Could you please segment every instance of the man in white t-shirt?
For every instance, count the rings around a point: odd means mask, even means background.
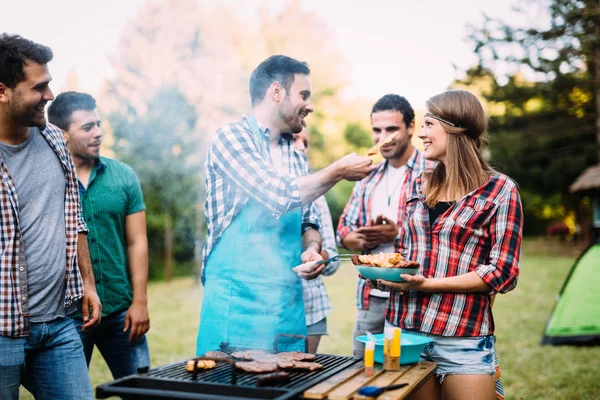
[[[411,140],[415,125],[413,108],[403,96],[388,94],[377,101],[372,110],[371,117],[373,140],[377,143],[397,133],[395,140],[381,148],[380,152],[385,160],[368,177],[357,183],[340,219],[337,230],[337,240],[339,245],[358,253],[392,253],[398,251],[395,243],[402,221],[408,188],[424,169],[433,165],[412,145]],[[357,316],[353,334],[353,354],[355,358],[362,358],[364,347],[355,338],[369,331],[373,333],[382,333],[384,328],[384,314],[387,303],[388,293],[369,288],[365,280],[359,279],[357,291]]]

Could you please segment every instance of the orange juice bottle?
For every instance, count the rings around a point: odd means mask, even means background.
[[[369,377],[373,376],[374,372],[374,361],[375,343],[372,341],[368,341],[365,345],[364,358],[365,376]]]
[[[401,341],[401,328],[394,328],[393,333],[393,338],[390,345],[389,350],[389,357],[387,358],[387,362],[385,366],[385,370],[400,370]]]

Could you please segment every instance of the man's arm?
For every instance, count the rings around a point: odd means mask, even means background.
[[[312,202],[332,188],[336,183],[343,179],[351,181],[358,181],[364,178],[378,167],[372,164],[371,158],[361,156],[355,153],[351,153],[336,161],[328,167],[324,168],[317,172],[306,176],[299,177],[296,179],[303,205]]]
[[[125,218],[125,233],[127,249],[127,258],[129,270],[131,278],[133,293],[133,300],[125,318],[125,322],[124,331],[130,330],[130,334],[129,341],[134,342],[148,331],[150,327],[150,323],[147,305],[148,256],[148,247],[146,231],[146,222],[145,211],[141,211],[130,215]]]
[[[274,213],[281,214],[311,202],[323,194],[341,179],[359,180],[370,173],[374,167],[370,158],[352,154],[346,156],[320,171],[310,175],[294,178],[290,176],[282,176],[278,175],[272,165],[261,156],[259,145],[243,127],[238,125],[225,128],[217,132],[209,149],[209,161],[221,174],[229,179],[250,197]]]
[[[100,323],[102,306],[96,290],[95,281],[92,268],[89,249],[86,234],[82,233],[78,233],[77,251],[78,263],[79,269],[83,280],[84,288],[84,297],[83,295],[81,306],[83,322],[82,327],[82,331],[93,327]],[[90,318],[89,311],[91,307],[92,314]]]

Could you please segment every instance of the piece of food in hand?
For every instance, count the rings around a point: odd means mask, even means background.
[[[290,375],[286,372],[282,371],[280,372],[276,372],[259,376],[256,380],[257,386],[265,386],[278,383],[285,383],[290,381]]]
[[[194,362],[196,362],[196,368],[200,370],[212,369],[216,366],[216,362],[213,360],[197,360],[191,359],[193,360],[188,360],[186,364],[186,369],[189,373],[194,371]]]
[[[266,352],[262,350],[247,350],[243,351],[237,351],[232,353],[231,355],[233,358],[240,359],[248,361],[252,361],[253,360],[257,357],[259,357],[266,354]]]
[[[354,265],[361,265],[388,268],[414,268],[419,267],[419,263],[413,261],[403,260],[401,254],[397,253],[378,253],[380,254],[358,255],[352,255],[351,259]]]
[[[235,363],[235,367],[245,372],[254,373],[264,373],[277,371],[278,367],[277,363],[270,362],[254,361],[241,361]]]
[[[218,361],[221,360],[225,360],[225,361],[230,359],[229,355],[223,352],[219,351],[209,351],[205,353],[205,357],[208,358],[210,358]]]
[[[367,157],[369,157],[375,155],[379,153],[382,147],[390,143],[394,140],[396,139],[398,132],[396,132],[396,133],[384,140],[379,142],[374,146],[367,152]]]

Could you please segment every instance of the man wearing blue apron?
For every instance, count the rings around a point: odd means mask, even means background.
[[[341,179],[361,180],[375,168],[369,158],[351,154],[316,173],[308,175],[306,159],[302,153],[294,150],[291,134],[302,131],[302,121],[311,111],[309,69],[307,64],[285,56],[272,56],[259,65],[252,74],[250,84],[252,115],[218,130],[210,144],[206,164],[206,200],[205,213],[208,229],[202,276],[204,294],[197,343],[197,355],[217,349],[223,341],[232,347],[272,350],[276,334],[307,335],[301,281],[292,268],[301,263],[306,263],[300,275],[305,279],[315,279],[322,271],[323,265],[315,267],[313,262],[321,259],[321,238],[317,229],[319,222],[312,201],[322,195]],[[279,350],[302,350],[302,341],[282,341]]]

